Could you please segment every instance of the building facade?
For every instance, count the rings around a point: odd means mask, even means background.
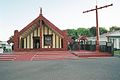
[[[100,45],[104,45],[102,44],[106,45],[105,41],[106,42],[109,42],[113,44],[113,46],[112,44],[113,48],[118,49],[120,49],[120,30],[115,31],[106,33],[105,33],[99,36],[100,41],[99,39],[100,43]],[[95,45],[96,43],[95,44],[96,40],[96,37],[90,37],[89,36],[88,41],[92,41]]]
[[[113,47],[116,49],[120,49],[120,30],[115,31],[108,34],[110,35],[107,35],[108,41],[108,42],[112,42],[113,43]]]
[[[20,31],[16,30],[14,32],[14,51],[30,51],[34,50],[32,51],[36,50],[41,51],[50,50],[54,51],[52,50],[67,50],[67,36],[66,32],[59,29],[53,24],[45,18],[42,14],[42,8],[40,11],[40,15],[34,20],[24,28]]]

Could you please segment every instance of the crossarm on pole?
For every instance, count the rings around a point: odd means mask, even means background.
[[[110,6],[113,6],[113,4],[109,4],[111,5],[107,5],[97,8],[98,9],[106,8]],[[85,13],[96,10],[97,9],[93,9],[84,11],[82,12]]]
[[[102,7],[96,8],[99,9],[106,8],[110,6],[113,6],[113,4],[109,4],[111,5],[106,5]]]
[[[83,13],[85,13],[96,10],[97,9],[90,9],[92,10],[83,11]]]

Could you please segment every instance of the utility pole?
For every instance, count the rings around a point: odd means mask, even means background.
[[[111,5],[107,5],[100,7],[99,8],[96,4],[95,8],[96,9],[94,9],[83,11],[83,13],[91,12],[92,11],[96,11],[96,51],[99,52],[100,51],[99,40],[99,31],[98,18],[98,10],[104,8],[106,8],[110,6],[113,6],[113,4],[109,4]]]

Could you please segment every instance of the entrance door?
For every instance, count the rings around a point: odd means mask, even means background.
[[[33,37],[33,48],[36,49],[40,48],[40,37]]]

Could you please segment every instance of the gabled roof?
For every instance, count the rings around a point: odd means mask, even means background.
[[[52,23],[48,20],[41,14],[39,16],[30,23],[24,28],[19,32],[20,35],[24,32],[31,28],[32,28],[33,25],[38,23],[40,19],[41,20],[48,26],[48,27],[62,36],[64,36],[64,31],[63,31],[59,29]]]
[[[61,35],[64,36],[64,31],[63,31],[58,28],[52,23],[44,17],[42,16],[41,16],[44,23],[48,25],[48,27],[52,29],[53,31],[57,32]]]
[[[116,30],[118,31],[108,32],[103,34],[99,36],[101,41],[103,41],[101,40],[107,41],[107,37],[120,37],[120,30]],[[88,40],[96,40],[96,36],[94,37],[88,37]]]
[[[39,17],[38,17],[35,19],[25,27],[18,33],[21,34],[26,31],[33,26],[36,22],[37,21],[39,20]]]
[[[116,36],[120,36],[120,30],[116,30],[118,31],[108,32],[110,33],[106,36],[108,37],[112,36],[110,37],[114,36],[112,37]]]
[[[78,40],[87,40],[87,37],[85,36],[79,36]]]

